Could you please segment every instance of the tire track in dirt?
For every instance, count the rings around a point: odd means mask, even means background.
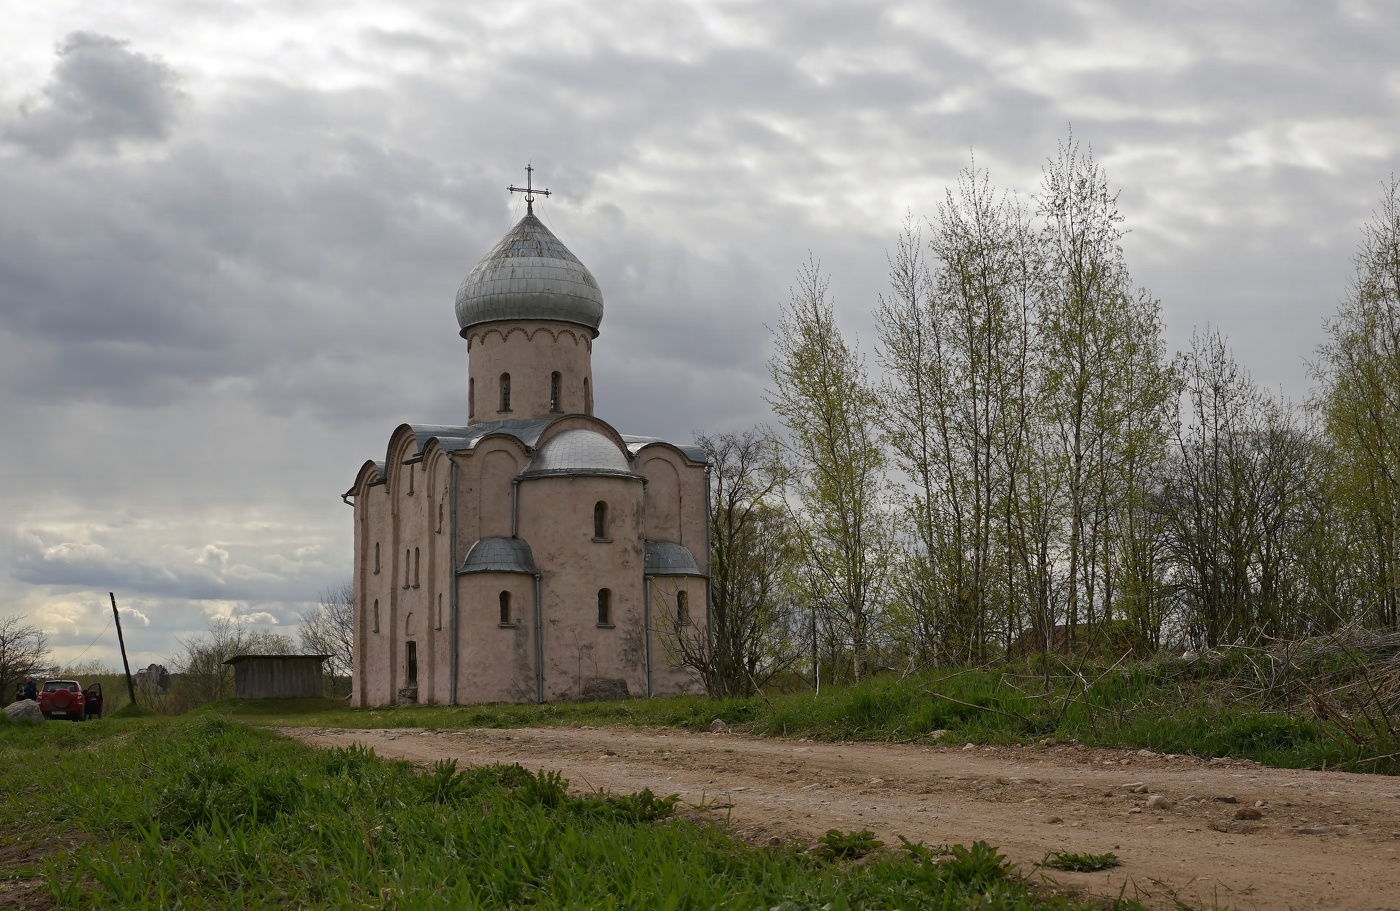
[[[870,743],[830,743],[616,726],[466,731],[283,729],[283,733],[318,747],[364,744],[381,756],[427,764],[448,757],[465,764],[518,763],[527,768],[559,770],[578,789],[675,793],[691,804],[705,803],[750,841],[797,838],[810,843],[829,829],[870,829],[892,846],[900,836],[932,844],[988,840],[1028,873],[1048,850],[1118,854],[1123,866],[1093,875],[1040,870],[1066,889],[1116,896],[1121,890],[1150,906],[1173,907],[1176,899],[1204,908],[1370,911],[1400,911],[1400,779],[1377,775],[1268,769],[1246,762],[1065,746],[960,748]]]

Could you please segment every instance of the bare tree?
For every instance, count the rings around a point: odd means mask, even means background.
[[[354,634],[354,586],[352,580],[348,580],[322,592],[318,606],[301,615],[299,636],[302,649],[309,654],[323,654],[329,656],[325,665],[328,696],[343,696],[352,670]]]
[[[0,698],[7,703],[26,678],[44,676],[51,670],[47,637],[42,630],[25,622],[25,615],[12,615],[0,619]]]
[[[1179,428],[1160,500],[1175,592],[1184,612],[1187,632],[1197,644],[1209,647],[1243,640],[1313,632],[1311,618],[1300,616],[1302,584],[1298,567],[1305,564],[1298,546],[1306,532],[1309,489],[1319,484],[1319,451],[1285,405],[1254,385],[1247,372],[1235,362],[1217,331],[1194,335],[1191,351],[1180,359],[1188,415]]]
[[[696,443],[705,451],[710,467],[710,580],[712,604],[708,629],[681,623],[674,611],[659,614],[672,620],[661,624],[674,660],[699,672],[711,696],[748,696],[801,659],[801,648],[792,636],[797,611],[789,578],[796,545],[780,498],[786,472],[779,457],[778,440],[763,427],[748,431],[696,437]]]
[[[871,647],[883,594],[882,587],[890,555],[890,531],[884,503],[886,458],[880,433],[878,396],[870,385],[862,359],[840,334],[819,265],[812,260],[804,267],[774,333],[776,353],[769,364],[773,385],[766,399],[788,429],[782,448],[794,481],[789,489],[801,512],[793,526],[803,562],[803,600],[822,613],[832,653],[848,648],[855,679],[867,674]]]
[[[233,697],[234,676],[232,668],[225,664],[228,659],[241,654],[289,654],[295,650],[290,637],[268,631],[252,630],[230,619],[224,618],[212,621],[206,633],[177,640],[182,650],[168,660],[179,676],[173,681],[171,707],[178,712],[210,702]]]

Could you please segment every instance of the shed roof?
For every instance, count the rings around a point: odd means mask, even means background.
[[[222,662],[227,665],[233,665],[253,659],[312,659],[325,660],[331,658],[331,655],[321,654],[245,654],[233,656]]]

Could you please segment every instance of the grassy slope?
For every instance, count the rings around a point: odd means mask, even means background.
[[[1218,674],[1171,664],[1151,664],[1054,679],[1047,694],[1043,679],[1000,671],[977,671],[902,679],[888,675],[858,686],[825,690],[819,697],[809,693],[740,700],[681,698],[606,703],[438,707],[353,710],[329,700],[272,700],[260,703],[225,703],[204,709],[261,722],[291,725],[451,728],[620,723],[702,729],[717,717],[757,734],[836,740],[928,740],[931,732],[943,730],[946,741],[992,743],[1028,742],[1050,737],[1106,747],[1142,748],[1207,757],[1232,756],[1279,767],[1336,767],[1391,773],[1400,772],[1400,760],[1357,747],[1335,726],[1309,718],[1289,705],[1258,706],[1242,699]]]
[[[61,907],[148,908],[394,907],[399,908],[812,908],[875,907],[1029,909],[1081,907],[1060,898],[1036,894],[1004,871],[986,846],[948,856],[881,852],[859,861],[831,856],[861,846],[862,838],[833,839],[829,851],[804,853],[792,846],[760,850],[738,843],[717,827],[672,816],[672,801],[650,795],[569,797],[557,776],[532,776],[515,767],[488,767],[461,772],[445,765],[430,774],[353,749],[315,752],[283,738],[220,717],[193,719],[147,718],[32,727],[0,724],[0,789],[13,798],[0,803],[0,894],[50,895]]]

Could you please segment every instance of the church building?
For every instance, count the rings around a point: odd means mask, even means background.
[[[402,424],[391,434],[384,461],[366,461],[345,498],[355,509],[353,705],[525,702],[683,694],[701,691],[698,676],[676,660],[675,637],[704,637],[708,615],[707,466],[699,448],[624,434],[594,415],[592,355],[603,314],[603,296],[593,275],[532,212],[536,191],[527,184],[527,213],[469,273],[456,294],[456,316],[469,356],[461,425]]]

